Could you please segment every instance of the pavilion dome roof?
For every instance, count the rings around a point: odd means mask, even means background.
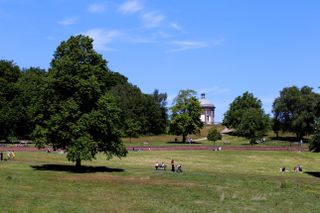
[[[202,94],[201,95],[200,103],[201,107],[215,107],[210,101],[205,98],[205,94],[204,93]]]

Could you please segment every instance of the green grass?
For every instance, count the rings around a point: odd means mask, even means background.
[[[221,152],[199,151],[173,151],[161,152],[146,151],[144,152],[130,152],[127,158],[106,161],[101,154],[93,162],[84,162],[88,172],[75,172],[65,158],[64,154],[38,152],[32,153],[26,153],[18,152],[15,161],[1,162],[0,167],[0,192],[1,196],[0,203],[1,212],[215,212],[316,212],[320,207],[319,199],[320,195],[320,154],[309,153],[263,152],[246,151],[241,152],[225,151]],[[173,157],[177,164],[182,164],[184,172],[181,174],[154,170],[153,165],[158,161],[165,161],[168,165]],[[304,173],[295,173],[291,171],[287,173],[279,173],[279,167],[286,166],[291,170],[297,164],[302,164]]]
[[[129,138],[123,138],[123,141],[126,146],[173,146],[179,145],[184,146],[191,146],[187,143],[181,143],[182,138],[178,136],[168,135],[160,135],[158,136],[144,136],[137,138],[131,138],[131,143]],[[283,133],[279,134],[278,140],[273,132],[269,132],[265,137],[266,141],[262,144],[256,144],[253,146],[291,146],[298,145],[296,140],[293,134]],[[222,140],[217,141],[214,145],[221,146],[231,146],[229,145],[238,146],[246,146],[250,145],[249,143],[249,139],[242,137],[235,136],[231,135],[223,135]],[[190,135],[195,140],[201,138],[206,138],[208,130],[210,126],[205,126],[201,131],[201,135]],[[202,140],[191,145],[204,145],[204,146],[213,145],[213,142],[206,140]],[[308,143],[304,143],[303,146],[308,147]],[[179,141],[176,143],[174,143],[176,137]],[[146,145],[145,142],[149,143]]]

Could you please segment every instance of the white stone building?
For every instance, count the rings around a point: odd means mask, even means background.
[[[206,125],[212,125],[214,124],[215,112],[215,106],[211,103],[205,98],[205,94],[203,92],[201,95],[200,104],[203,110],[203,111],[200,118],[202,122]]]

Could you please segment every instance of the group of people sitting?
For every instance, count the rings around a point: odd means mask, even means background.
[[[172,160],[171,163],[171,171],[174,172],[182,172],[182,165],[180,165],[180,164],[175,167],[174,160]],[[164,162],[160,163],[156,162],[155,167],[156,170],[166,170],[166,164]]]
[[[160,165],[158,162],[155,164],[155,169],[158,170],[158,169],[165,170],[166,168],[166,166],[163,161]]]
[[[15,158],[15,153],[12,149],[12,151],[8,150],[7,153],[6,159],[3,152],[0,152],[0,161],[14,160]]]
[[[302,172],[303,170],[302,171],[302,166],[300,165],[296,165],[293,170],[295,172]],[[280,172],[289,172],[289,171],[285,166],[280,168]]]

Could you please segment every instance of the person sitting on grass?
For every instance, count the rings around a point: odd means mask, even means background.
[[[288,172],[288,169],[284,166],[280,168],[280,172]]]
[[[177,165],[176,173],[177,172],[178,173],[182,173],[182,165],[178,164],[180,165]]]
[[[15,154],[14,150],[12,150],[11,155],[11,159],[14,160],[15,158]]]
[[[165,170],[166,168],[166,164],[165,166],[164,162],[162,162],[161,167],[161,169]]]
[[[159,166],[158,162],[156,162],[155,167],[156,170],[158,170]]]
[[[302,169],[301,165],[296,165],[294,168],[294,172],[302,172]]]

